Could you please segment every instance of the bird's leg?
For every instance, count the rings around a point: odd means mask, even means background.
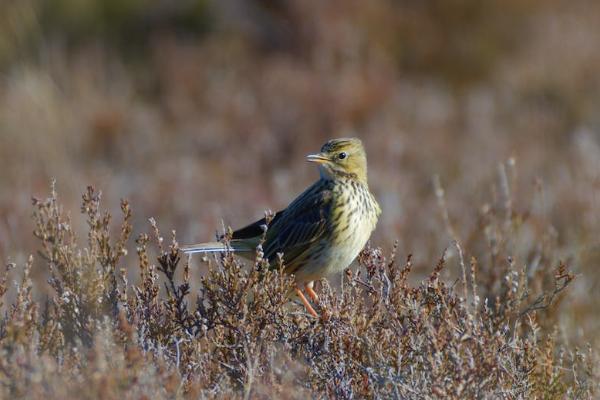
[[[299,288],[296,288],[295,291],[298,296],[302,302],[306,309],[313,317],[317,318],[319,316],[318,315],[306,298],[302,292]]]
[[[319,302],[319,298],[317,294],[313,289],[314,281],[310,281],[312,282],[308,282],[305,286],[305,289],[308,294],[315,303],[317,303]]]

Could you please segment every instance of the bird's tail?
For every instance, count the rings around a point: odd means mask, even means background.
[[[228,251],[237,252],[248,252],[256,250],[246,243],[239,241],[233,240],[227,244],[219,242],[210,242],[198,244],[181,246],[180,248],[185,254],[203,253],[224,252]]]

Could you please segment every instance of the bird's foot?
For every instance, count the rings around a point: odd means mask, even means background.
[[[305,307],[308,313],[312,315],[313,317],[318,318],[319,316],[310,303],[299,288],[296,288],[295,291]]]
[[[330,315],[328,311],[321,303],[319,297],[315,291],[313,289],[313,282],[311,282],[305,285],[305,289],[306,291],[309,296],[318,307],[320,314],[320,316],[323,321],[327,321],[329,319]]]
[[[305,284],[305,289],[308,294],[314,302],[318,304],[319,302],[319,298],[316,292],[313,290],[312,285],[313,284],[307,284],[306,286]]]

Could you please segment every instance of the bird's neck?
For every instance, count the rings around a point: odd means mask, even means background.
[[[319,167],[319,171],[321,179],[330,180],[354,180],[368,187],[366,172],[361,174],[352,173],[339,170],[335,170],[321,166]]]
[[[340,171],[334,171],[334,172],[324,169],[320,169],[320,179],[327,181],[344,183],[349,182],[355,182],[368,187],[368,185],[366,177],[359,177],[357,174]]]

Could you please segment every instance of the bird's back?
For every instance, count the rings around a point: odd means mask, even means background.
[[[274,260],[278,253],[282,253],[286,271],[292,273],[307,263],[314,247],[319,241],[331,235],[331,229],[330,218],[334,201],[333,182],[328,180],[320,179],[308,188],[301,194],[284,210],[278,213],[268,228],[263,248],[266,256],[270,260]]]

